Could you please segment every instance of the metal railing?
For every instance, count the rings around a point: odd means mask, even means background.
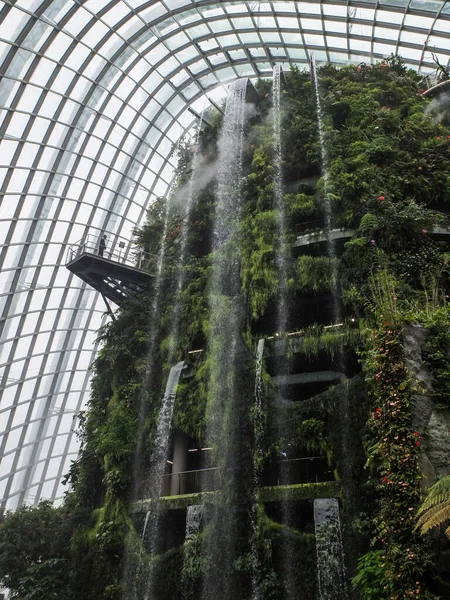
[[[150,261],[154,256],[139,249],[134,248],[132,242],[116,235],[106,237],[104,244],[100,243],[104,235],[98,235],[88,234],[80,240],[72,244],[68,247],[67,258],[67,264],[79,256],[86,253],[90,254],[94,254],[106,259],[140,269],[148,265]]]
[[[334,476],[325,456],[287,459],[272,462],[265,467],[261,481],[263,486],[274,486],[304,483],[314,483],[334,481]],[[196,493],[216,490],[218,486],[217,473],[217,467],[201,469],[163,475],[162,496],[166,496]]]
[[[437,70],[423,77],[419,84],[421,90],[426,90],[432,88],[438,84],[448,80],[438,68]]]
[[[188,471],[169,474],[163,476],[162,496],[176,495],[211,491],[215,491],[217,487],[216,475],[217,471],[217,467],[211,467],[192,471]]]

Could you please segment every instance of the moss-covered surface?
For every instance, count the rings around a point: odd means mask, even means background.
[[[317,483],[297,484],[268,487],[261,487],[259,494],[259,499],[264,502],[277,502],[290,501],[319,498],[327,498],[338,497],[341,493],[340,485],[336,482],[319,482]]]

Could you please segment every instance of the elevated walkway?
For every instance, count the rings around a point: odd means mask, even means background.
[[[348,228],[337,228],[331,230],[328,235],[325,229],[320,229],[305,233],[302,235],[298,235],[296,239],[293,243],[293,248],[301,248],[313,244],[323,244],[329,241],[346,241],[352,238],[355,233],[355,230]]]
[[[436,84],[426,90],[422,92],[422,96],[427,97],[436,97],[442,94],[442,93],[446,93],[450,92],[450,79],[447,79]]]
[[[331,230],[328,235],[326,230],[321,228],[306,232],[302,234],[298,234],[292,245],[293,248],[303,248],[313,244],[325,244],[329,241],[331,241],[343,244],[352,238],[356,233],[356,229],[346,228],[336,228]],[[429,232],[432,237],[439,240],[450,241],[450,227],[435,226]]]
[[[148,262],[148,257],[143,253],[132,255],[129,249],[130,243],[116,238],[111,245],[106,240],[106,247],[102,250],[100,246],[100,236],[89,235],[69,247],[66,266],[70,271],[117,305],[143,291],[155,276],[140,267]]]
[[[334,481],[329,482],[309,483],[303,483],[287,485],[264,487],[259,489],[258,497],[259,501],[266,503],[307,500],[313,500],[317,498],[322,498],[339,497],[341,493],[339,482]],[[172,496],[165,496],[158,499],[145,499],[135,502],[131,507],[131,513],[147,513],[156,502],[160,502],[163,510],[175,510],[186,509],[190,506],[205,503],[209,503],[214,504],[218,496],[218,492],[213,492],[202,492]]]

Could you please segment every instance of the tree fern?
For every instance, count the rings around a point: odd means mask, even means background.
[[[430,489],[428,495],[424,500],[418,511],[418,519],[416,529],[420,528],[421,533],[424,534],[430,530],[443,524],[450,521],[450,475],[442,478],[433,485]],[[445,534],[450,540],[450,525],[445,529]]]

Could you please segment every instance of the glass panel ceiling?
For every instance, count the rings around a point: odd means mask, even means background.
[[[0,503],[10,508],[48,498],[59,502],[64,491],[59,481],[78,451],[72,420],[85,404],[89,393],[89,367],[96,350],[95,333],[105,317],[101,297],[65,269],[66,247],[88,233],[130,237],[135,224],[142,222],[149,204],[169,187],[174,158],[170,156],[173,143],[192,128],[195,118],[188,108],[198,111],[225,96],[224,84],[243,76],[269,75],[275,60],[287,69],[292,61],[305,66],[314,52],[317,60],[346,64],[351,59],[374,61],[394,52],[402,56],[408,65],[424,73],[434,70],[431,51],[446,65],[450,58],[450,8],[446,1],[414,0],[219,2],[121,0],[0,0],[0,245],[0,333],[0,413],[3,425],[0,440]]]

